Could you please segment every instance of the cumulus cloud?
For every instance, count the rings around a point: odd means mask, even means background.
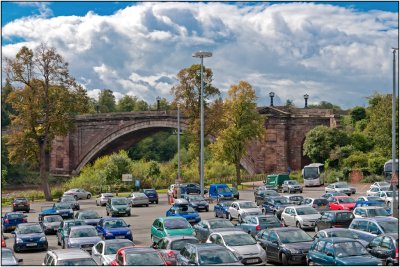
[[[274,90],[278,104],[284,104],[287,98],[300,106],[304,104],[303,95],[307,92],[310,96],[310,103],[325,100],[346,108],[365,103],[365,97],[376,91],[391,92],[391,47],[396,45],[398,38],[398,13],[379,11],[360,12],[356,10],[322,3],[286,3],[270,5],[264,2],[254,5],[218,3],[150,3],[146,2],[124,8],[112,15],[104,16],[89,12],[84,16],[30,17],[15,20],[2,27],[2,38],[20,37],[25,41],[3,45],[3,56],[13,57],[22,44],[32,48],[44,41],[57,48],[70,64],[71,72],[88,91],[90,96],[97,96],[99,88],[113,89],[117,99],[126,94],[135,95],[152,103],[157,95],[171,100],[170,89],[176,82],[176,74],[182,69],[200,61],[191,57],[192,52],[199,50],[213,51],[213,57],[205,59],[205,65],[214,70],[214,84],[225,93],[231,85],[241,80],[249,81],[257,91],[260,106],[269,103],[268,93]]]

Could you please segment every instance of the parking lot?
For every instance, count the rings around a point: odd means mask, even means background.
[[[156,217],[164,216],[169,207],[166,194],[159,194],[159,204],[152,204],[148,207],[132,207],[132,217],[123,217],[127,224],[131,224],[131,229],[133,233],[133,240],[136,245],[149,246],[151,245],[150,232],[150,227]],[[45,256],[45,252],[23,252],[19,253],[16,253],[16,258],[23,258],[23,265],[41,265]],[[106,217],[105,207],[100,207],[95,205],[95,196],[88,200],[79,200],[81,210],[94,210],[100,214],[100,216]],[[53,203],[48,202],[33,202],[31,205],[31,210],[28,214],[28,222],[37,222],[40,211],[42,206],[48,206]],[[324,187],[316,187],[312,188],[304,188],[302,196],[313,197],[318,197],[322,195],[324,191]],[[253,191],[249,189],[250,190],[240,190],[240,200],[250,200],[254,201],[254,196]],[[57,240],[55,235],[48,235],[49,249],[60,249],[61,247],[57,245]],[[210,204],[210,212],[200,212],[201,218],[203,219],[214,218],[213,208],[214,204]],[[353,197],[363,196],[370,185],[363,185],[357,188],[357,193]],[[12,248],[14,240],[10,232],[4,235],[10,238],[6,240],[7,247]],[[2,207],[2,213],[9,211],[11,211],[11,207]],[[311,236],[315,235],[313,229],[306,232]],[[232,222],[237,223],[237,221]]]

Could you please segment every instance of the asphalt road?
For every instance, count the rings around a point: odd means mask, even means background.
[[[165,216],[165,212],[169,207],[166,194],[159,194],[159,204],[152,204],[148,207],[136,207],[132,208],[132,215],[129,217],[123,217],[127,224],[131,224],[131,229],[133,233],[133,240],[136,245],[151,246],[150,231],[150,226],[157,217]],[[41,265],[45,256],[46,252],[23,252],[19,253],[16,253],[16,258],[23,258],[23,265]],[[87,200],[79,200],[81,210],[96,210],[101,216],[106,217],[105,207],[97,207],[95,204],[95,199],[94,198]],[[31,210],[28,214],[28,222],[37,222],[41,206],[48,206],[53,204],[49,202],[31,203]],[[315,187],[313,188],[304,188],[302,196],[315,197],[320,197],[324,192],[324,187]],[[249,191],[240,191],[240,200],[250,200],[254,201],[254,196],[253,191],[247,190]],[[61,247],[57,245],[57,240],[55,235],[48,235],[49,249],[60,249]],[[210,204],[210,212],[199,212],[202,219],[214,218],[213,208],[214,204]],[[352,197],[357,197],[365,194],[366,190],[370,187],[364,186],[360,188],[357,188],[357,193]],[[6,240],[7,247],[12,248],[14,240],[9,232],[4,235],[10,238]],[[7,207],[2,207],[2,213],[12,210],[9,206]],[[316,233],[312,230],[306,232],[312,236]]]

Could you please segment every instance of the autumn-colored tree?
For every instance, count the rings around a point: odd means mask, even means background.
[[[212,144],[212,148],[217,158],[227,161],[235,165],[236,171],[236,186],[241,183],[240,166],[240,160],[246,153],[246,145],[252,140],[260,137],[264,134],[263,119],[257,110],[256,101],[257,98],[254,90],[250,84],[244,81],[240,81],[238,85],[232,85],[228,92],[228,96],[224,102],[224,110],[223,123],[224,127],[220,132],[214,144]]]
[[[16,114],[11,116],[11,126],[12,132],[8,137],[10,162],[29,162],[33,165],[39,167],[42,184],[46,200],[51,200],[50,188],[48,182],[48,176],[51,145],[55,136],[65,135],[73,126],[72,116],[78,113],[87,112],[88,98],[84,89],[76,83],[69,73],[67,64],[55,48],[42,44],[34,51],[26,47],[21,48],[14,59],[6,59],[6,70],[8,78],[15,86],[6,101],[11,104]]]

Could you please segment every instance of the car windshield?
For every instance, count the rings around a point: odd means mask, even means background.
[[[218,187],[217,192],[220,193],[231,193],[231,190],[227,187]]]
[[[146,194],[142,193],[135,193],[134,192],[133,197],[137,197],[135,198],[140,197],[147,197]]]
[[[82,229],[72,229],[71,228],[69,237],[72,238],[76,238],[91,237],[98,236],[97,231],[93,228],[84,228]]]
[[[302,230],[298,229],[300,230],[286,231],[278,231],[277,233],[281,242],[285,244],[288,243],[294,243],[311,241],[313,240],[309,235]]]
[[[264,195],[271,196],[279,196],[279,193],[275,192],[277,191],[270,190],[267,190],[260,192],[264,194]]]
[[[276,216],[271,216],[267,217],[258,217],[258,218],[260,225],[264,225],[263,226],[267,225],[276,224],[280,224],[280,222],[277,218]]]
[[[339,183],[340,184],[336,184],[336,188],[348,188],[348,185],[347,184]]]
[[[388,197],[393,197],[393,192],[391,191],[387,191],[385,192],[387,196]]]
[[[368,209],[367,211],[368,217],[385,216],[389,216],[389,213],[383,208],[378,208],[374,209]]]
[[[188,206],[178,206],[180,207],[176,207],[176,213],[179,214],[195,213],[196,212],[192,207]]]
[[[343,198],[338,198],[339,203],[353,203],[355,202],[353,198],[347,197]]]
[[[198,195],[199,196],[195,195],[197,196],[191,196],[190,195],[189,200],[194,201],[204,201],[204,198],[202,196]]]
[[[81,219],[96,219],[100,218],[99,214],[95,211],[89,211],[85,212],[82,212],[79,217]]]
[[[158,253],[159,252],[149,252],[145,253],[141,252],[136,252],[138,253],[130,253],[126,254],[126,261],[127,265],[133,265],[138,266],[149,265],[156,266],[165,265],[165,263]]]
[[[113,197],[115,196],[111,193],[105,193],[103,194],[102,195],[102,196],[108,198]]]
[[[253,202],[252,202],[248,201],[250,202],[245,202],[239,203],[240,208],[244,209],[253,208],[257,208],[257,205]]]
[[[341,213],[337,213],[336,218],[337,221],[345,221],[352,220],[354,217],[353,213],[349,212],[339,212]]]
[[[1,252],[1,261],[2,265],[6,266],[9,265],[18,265],[16,260],[11,251],[7,249],[2,249]]]
[[[96,266],[97,264],[92,258],[89,258],[85,259],[70,259],[58,261],[58,265],[67,266]]]
[[[319,206],[324,205],[328,205],[329,203],[327,199],[326,199],[320,198],[322,199],[314,199],[314,204],[318,205]]]
[[[288,183],[286,184],[293,185],[298,185],[299,183],[297,181],[291,180],[286,182]]]
[[[289,200],[287,198],[283,197],[281,198],[274,198],[273,201],[274,203],[279,204],[290,204]]]
[[[85,222],[80,220],[78,220],[74,221],[66,222],[67,229],[68,228],[69,228],[73,226],[86,225],[86,224]]]
[[[358,239],[359,237],[353,232],[349,230],[345,229],[344,230],[332,231],[327,232],[328,237],[341,237],[345,238]]]
[[[171,250],[179,250],[179,251],[183,249],[184,248],[186,244],[190,243],[191,244],[197,244],[201,242],[197,239],[183,239],[181,240],[177,240],[172,242],[171,245]]]
[[[233,201],[224,201],[219,203],[221,204],[219,205],[223,206],[228,207],[232,205]]]
[[[14,214],[9,214],[6,216],[10,219],[19,219],[24,218],[27,216],[21,213],[12,213]]]
[[[377,185],[381,187],[384,186],[388,187],[391,185],[389,183],[385,182],[378,182]]]
[[[27,199],[16,199],[13,201],[17,204],[27,203],[28,202]]]
[[[346,242],[334,243],[334,248],[336,256],[337,257],[341,258],[346,257],[369,255],[368,251],[362,246],[362,244],[357,241],[350,241]]]
[[[186,219],[179,219],[175,220],[166,220],[164,223],[165,229],[182,229],[191,228],[191,226]]]
[[[289,197],[290,199],[290,201],[301,201],[305,198],[301,196],[293,196]]]
[[[223,236],[225,243],[229,246],[240,246],[251,245],[255,245],[256,243],[255,239],[250,235],[246,233],[242,233],[244,234],[237,234],[225,235]]]
[[[64,203],[57,203],[56,205],[55,203],[55,208],[56,210],[63,209],[69,209],[71,208],[70,204]]]
[[[306,215],[319,214],[319,212],[313,208],[311,207],[303,207],[301,208],[296,208],[297,214],[298,215]]]
[[[398,233],[398,220],[395,220],[391,221],[382,221],[378,222],[379,226],[383,229],[384,233]]]
[[[63,220],[61,216],[47,216],[43,218],[43,220],[50,223],[55,222],[62,222]]]
[[[199,259],[200,265],[206,265],[221,264],[226,263],[224,264],[234,263],[238,261],[238,260],[234,254],[230,251],[226,249],[215,249],[213,250],[203,250],[199,251]]]
[[[76,201],[74,197],[70,196],[66,197],[67,196],[61,198],[60,202],[75,202]]]
[[[128,200],[126,199],[120,198],[122,199],[112,199],[111,203],[114,205],[126,205],[128,204]]]
[[[120,219],[115,219],[117,220],[109,220],[104,222],[104,228],[114,228],[127,227],[127,225],[124,220]]]
[[[19,234],[25,234],[38,233],[42,233],[43,231],[40,225],[38,224],[29,225],[19,224],[18,226],[19,230]]]
[[[230,189],[233,193],[237,193],[239,191],[235,188],[230,188]]]
[[[109,243],[107,244],[106,242],[105,251],[105,255],[115,255],[120,248],[125,247],[133,246],[133,242],[127,241],[125,242]]]
[[[146,189],[142,191],[145,193],[151,193],[155,194],[157,192],[153,189]]]
[[[381,200],[379,197],[375,196],[369,196],[368,198],[367,196],[367,201],[377,201]]]
[[[209,221],[209,224],[211,229],[224,228],[233,228],[234,226],[230,221],[226,220],[216,220],[214,221]]]

